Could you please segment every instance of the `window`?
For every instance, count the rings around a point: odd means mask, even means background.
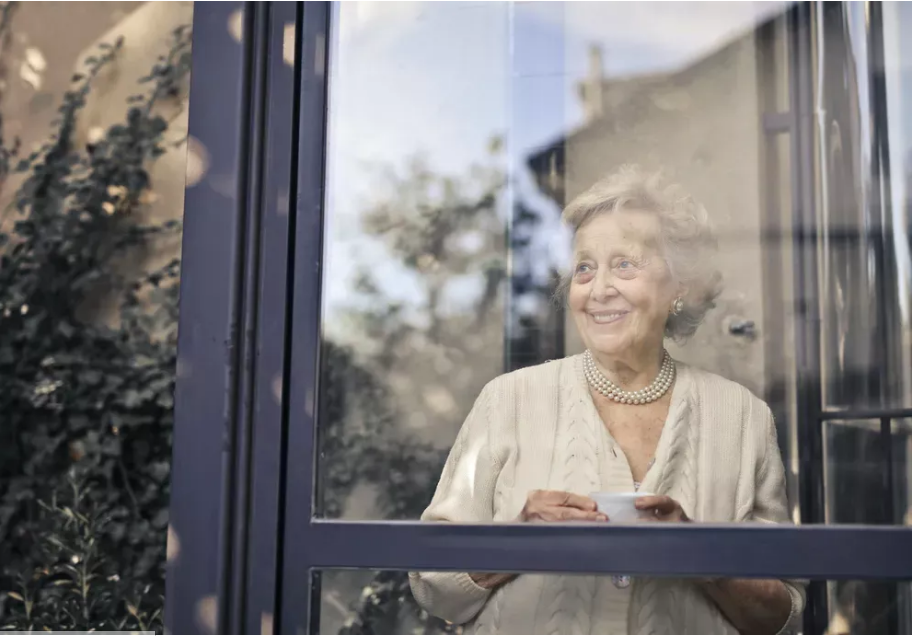
[[[251,95],[236,125],[253,151],[237,162],[241,196],[263,196],[234,222],[256,241],[223,262],[234,266],[254,336],[239,336],[236,368],[245,381],[213,377],[212,391],[238,385],[229,462],[211,488],[224,495],[222,569],[192,589],[215,589],[218,628],[296,631],[346,629],[348,599],[361,585],[366,591],[355,626],[369,618],[374,630],[432,629],[410,594],[406,572],[432,570],[607,574],[622,571],[637,577],[762,577],[810,579],[804,630],[819,634],[840,616],[853,630],[899,630],[908,618],[909,588],[893,583],[909,575],[909,356],[909,276],[909,216],[894,211],[909,203],[908,168],[895,165],[909,155],[910,133],[898,116],[909,97],[909,68],[899,64],[910,36],[887,28],[895,8],[779,3],[432,3],[384,4],[353,2],[244,10],[247,65],[227,96]],[[588,526],[508,523],[526,495],[510,493],[498,523],[419,523],[463,424],[486,385],[499,375],[560,359],[579,360],[593,333],[576,329],[582,312],[561,295],[574,244],[560,212],[596,182],[626,164],[664,173],[706,207],[719,241],[714,263],[725,283],[694,336],[685,343],[666,341],[669,353],[685,365],[737,382],[768,403],[775,423],[788,506],[776,527],[729,523]],[[270,65],[288,45],[287,24],[294,25],[296,78]],[[619,451],[598,427],[603,463]],[[191,625],[193,612],[186,603],[175,610]],[[829,118],[822,124],[807,115],[823,108]],[[224,17],[213,9],[214,33]]]

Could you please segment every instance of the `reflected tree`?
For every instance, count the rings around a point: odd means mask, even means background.
[[[321,455],[327,516],[359,516],[359,511],[350,509],[349,497],[357,486],[370,489],[377,508],[369,514],[389,519],[417,519],[431,498],[455,431],[484,383],[502,370],[503,332],[503,291],[506,264],[503,172],[493,167],[473,167],[461,178],[436,174],[423,159],[415,158],[402,174],[387,170],[380,198],[361,215],[362,231],[380,242],[401,273],[398,281],[382,280],[367,266],[354,273],[358,305],[345,310],[359,346],[345,347],[327,341],[324,379]],[[413,601],[406,572],[379,572],[368,582],[340,633],[358,634],[411,633],[455,633],[460,629],[425,614]],[[394,295],[398,282],[406,283],[416,291],[406,301]]]
[[[360,214],[362,232],[383,246],[386,259],[397,266],[395,280],[380,278],[375,262],[355,269],[352,305],[340,314],[349,326],[347,346],[331,340],[325,343],[321,459],[325,515],[332,517],[417,519],[431,499],[445,459],[460,424],[485,383],[504,371],[508,358],[514,368],[556,357],[557,344],[547,330],[555,328],[554,293],[557,274],[541,251],[545,212],[526,202],[498,165],[502,142],[496,138],[490,143],[490,163],[471,167],[459,177],[437,174],[421,156],[407,163],[403,171],[385,170],[377,199]],[[413,600],[406,572],[378,572],[366,584],[339,633],[358,634],[415,633],[459,633],[462,629],[426,615]],[[352,497],[359,488],[368,490],[375,509],[366,513]],[[332,595],[329,577],[322,593]]]
[[[321,508],[326,518],[344,517],[348,498],[356,487],[366,483],[385,495],[378,498],[379,514],[389,519],[409,519],[429,500],[446,453],[403,435],[397,428],[398,414],[389,390],[377,374],[358,363],[352,350],[327,342],[324,346],[325,363],[322,381],[325,387],[322,395],[321,462],[322,493],[324,498]]]

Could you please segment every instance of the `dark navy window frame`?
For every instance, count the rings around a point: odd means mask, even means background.
[[[817,525],[766,528],[701,524],[657,527],[529,525],[474,525],[331,521],[318,518],[319,473],[316,459],[321,331],[320,323],[330,4],[315,2],[197,2],[194,11],[194,43],[189,132],[207,151],[208,173],[186,192],[171,514],[173,553],[167,572],[166,627],[172,633],[314,633],[319,627],[319,570],[341,568],[603,573],[621,571],[637,575],[909,580],[911,576],[911,531],[909,527]],[[777,124],[771,134],[791,134],[791,162],[799,172],[812,149],[802,130],[811,118],[805,81],[810,53],[804,37],[810,8],[801,5],[790,10],[791,66],[794,71],[791,112],[770,114],[764,122]],[[818,519],[821,505],[820,455],[801,458],[813,476],[802,483],[803,518]],[[802,386],[799,411],[811,423],[827,420],[815,388]],[[798,190],[792,199],[797,227],[815,231],[810,193]],[[800,378],[817,377],[815,344],[806,343],[800,353]],[[821,626],[823,584],[811,594],[811,626]],[[797,283],[815,284],[814,260],[797,264]],[[227,26],[240,18],[244,33],[240,45]],[[296,53],[294,67],[286,59],[292,33]],[[876,419],[910,415],[909,410],[875,414]]]

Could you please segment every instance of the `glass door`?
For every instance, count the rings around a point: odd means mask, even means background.
[[[883,29],[901,9],[790,3],[439,3],[205,3],[196,7],[193,135],[206,147],[224,148],[218,173],[207,176],[188,210],[184,244],[202,250],[218,222],[220,252],[183,273],[182,294],[198,301],[181,310],[180,397],[176,410],[179,456],[204,458],[208,471],[173,484],[174,533],[182,548],[169,576],[169,630],[268,633],[461,633],[492,617],[483,592],[475,615],[455,615],[414,597],[408,572],[497,573],[542,591],[519,612],[536,620],[556,599],[679,584],[723,634],[742,628],[700,589],[707,580],[780,579],[796,612],[805,602],[805,633],[901,631],[909,611],[909,522],[909,384],[909,315],[909,200],[909,128],[898,116],[909,103],[908,33]],[[489,406],[492,382],[525,387],[504,403],[535,417],[550,409],[549,392],[580,390],[592,402],[587,382],[522,384],[519,379],[583,361],[589,313],[568,299],[581,251],[561,214],[586,191],[594,218],[610,219],[632,201],[660,224],[655,233],[624,234],[641,260],[683,280],[685,319],[669,319],[665,347],[686,371],[754,394],[771,408],[763,439],[778,438],[763,462],[740,442],[710,463],[748,483],[775,474],[776,524],[748,505],[744,514],[711,514],[692,501],[686,505],[696,523],[514,523],[531,489],[551,489],[590,459],[598,472],[624,461],[598,423],[593,436],[560,445],[558,432],[520,448],[509,434],[497,448],[460,433]],[[447,520],[422,518],[442,482],[455,477],[473,494],[492,474],[499,485],[471,516],[455,505]],[[586,611],[587,627],[552,625],[556,633],[639,630]],[[686,610],[658,612],[671,634],[689,628]],[[538,453],[565,459],[560,471],[528,461]],[[739,416],[719,439],[732,437],[746,425]],[[703,402],[681,401],[695,409],[713,409],[713,395]],[[620,273],[604,293],[620,294]],[[623,181],[626,195],[604,198]],[[219,111],[219,127],[201,114]],[[219,305],[201,301],[217,289]]]
[[[815,401],[836,371],[825,372],[828,330],[818,333],[815,301],[828,322],[832,303],[819,292],[833,274],[816,266],[831,248],[828,211],[805,207],[804,193],[814,200],[825,185],[812,180],[819,132],[797,113],[810,106],[811,76],[828,70],[811,66],[811,48],[841,37],[828,11],[818,14],[783,3],[661,6],[608,3],[420,3],[385,7],[369,3],[344,3],[328,8],[324,187],[312,204],[322,206],[320,305],[304,310],[317,324],[319,365],[307,357],[305,378],[318,389],[293,391],[290,448],[316,454],[312,480],[290,463],[289,494],[314,488],[313,516],[300,522],[340,530],[346,521],[366,530],[391,521],[417,520],[434,493],[442,465],[465,418],[485,384],[504,372],[583,352],[583,344],[559,291],[569,263],[569,237],[560,226],[561,208],[601,179],[630,164],[647,173],[662,173],[703,205],[713,221],[719,248],[712,257],[725,285],[689,341],[667,343],[677,359],[740,383],[769,402],[776,413],[794,521],[805,524],[852,521],[822,515],[815,497],[835,497],[842,487],[834,470],[871,471],[864,456],[846,456],[832,446],[834,431],[843,430]],[[313,631],[318,601],[324,613],[319,628],[331,631],[370,620],[389,628],[420,624],[424,630],[449,630],[414,604],[406,572],[362,570],[343,574],[329,572],[310,579]],[[808,628],[826,629],[842,602],[812,584]],[[313,414],[312,429],[296,433],[302,409]],[[835,99],[858,99],[834,85]],[[870,498],[859,481],[854,502]],[[361,595],[355,606],[332,601]],[[317,254],[313,236],[308,239],[308,259]],[[882,523],[883,518],[861,517],[855,522]],[[854,204],[843,196],[840,210]]]

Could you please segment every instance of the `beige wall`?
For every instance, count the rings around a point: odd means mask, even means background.
[[[19,136],[26,154],[49,137],[50,126],[74,73],[82,67],[81,61],[96,51],[100,42],[113,42],[120,36],[124,37],[124,46],[118,57],[97,80],[81,113],[76,136],[77,143],[84,144],[109,126],[124,120],[128,109],[126,98],[149,88],[136,82],[154,66],[158,56],[168,52],[173,27],[192,22],[192,2],[84,2],[78,3],[20,2],[13,15],[10,42],[0,55],[3,79],[0,85],[0,112],[3,116],[6,140]],[[140,212],[140,221],[161,221],[182,216],[185,173],[187,121],[187,93],[185,89],[180,95],[162,103],[158,112],[170,122],[165,141],[170,150],[155,162],[150,171],[153,185],[148,207]],[[116,265],[127,275],[159,266],[180,253],[180,235],[155,244],[148,252],[131,254]],[[87,310],[102,320],[110,321],[116,318],[117,298],[100,289],[94,296]],[[0,187],[0,209],[6,209],[23,177],[15,175]],[[12,210],[0,222],[7,231],[16,218]]]
[[[167,53],[172,45],[174,28],[192,23],[193,2],[144,2],[81,52],[75,68],[80,68],[85,58],[96,53],[98,44],[124,38],[124,44],[116,59],[97,79],[81,116],[76,133],[77,141],[84,144],[111,126],[124,121],[128,109],[127,100],[132,95],[148,92],[150,84],[140,84],[138,80],[147,75],[159,56]],[[147,204],[138,211],[137,220],[143,223],[157,223],[182,219],[187,155],[189,82],[185,82],[183,89],[178,95],[160,100],[155,111],[169,123],[161,145],[168,150],[150,165],[149,171],[152,187]],[[167,237],[156,240],[149,250],[129,252],[115,264],[121,273],[129,277],[163,266],[172,259],[180,256],[181,233],[174,233]],[[116,319],[119,297],[100,290],[94,299],[99,317],[109,322]]]
[[[45,140],[60,101],[70,83],[74,62],[86,47],[144,3],[137,2],[92,2],[70,3],[48,2],[19,2],[13,10],[9,46],[0,53],[0,64],[4,77],[0,86],[0,111],[3,115],[5,138],[10,139],[19,136],[25,150]],[[0,198],[4,204],[9,200],[10,188],[7,184],[0,193]]]

